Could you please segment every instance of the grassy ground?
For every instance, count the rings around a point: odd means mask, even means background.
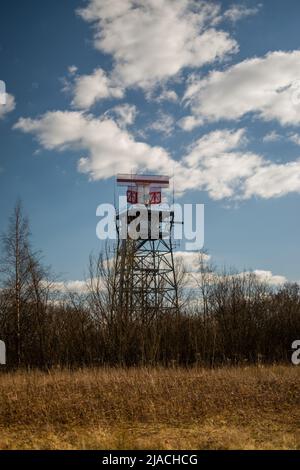
[[[289,366],[224,368],[216,370],[188,369],[86,369],[73,372],[57,370],[47,374],[39,372],[20,372],[0,375],[0,449],[189,449],[300,449],[300,368]]]

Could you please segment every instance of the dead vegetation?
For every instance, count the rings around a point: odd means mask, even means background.
[[[300,417],[300,371],[297,367],[276,365],[267,367],[222,368],[214,370],[192,368],[188,369],[139,368],[123,369],[118,368],[84,369],[75,371],[61,370],[52,370],[48,373],[36,371],[27,372],[3,373],[0,377],[0,448],[5,449],[11,448],[36,449],[77,449],[136,449],[141,448],[170,449],[234,449],[238,448],[259,449],[300,449],[299,427]]]

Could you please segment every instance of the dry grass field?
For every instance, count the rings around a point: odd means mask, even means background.
[[[26,372],[4,373],[0,375],[0,449],[7,449],[300,449],[300,368],[289,366],[223,368],[214,370],[196,369],[88,369],[73,371],[57,370],[46,373],[36,371]]]

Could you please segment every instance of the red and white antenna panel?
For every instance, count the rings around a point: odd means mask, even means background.
[[[149,205],[160,204],[161,202],[161,189],[169,187],[169,177],[167,176],[156,175],[118,174],[117,177],[117,184],[120,186],[127,186],[127,202],[131,204],[137,204],[137,203]]]

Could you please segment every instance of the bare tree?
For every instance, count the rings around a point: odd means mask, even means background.
[[[15,314],[15,330],[16,348],[17,362],[20,366],[22,359],[22,344],[21,329],[22,301],[27,295],[28,280],[29,274],[30,251],[29,236],[30,236],[28,220],[23,214],[21,202],[18,200],[9,221],[9,226],[7,232],[2,235],[3,255],[1,259],[1,272],[4,277],[4,287],[10,290],[13,298],[13,307]]]

